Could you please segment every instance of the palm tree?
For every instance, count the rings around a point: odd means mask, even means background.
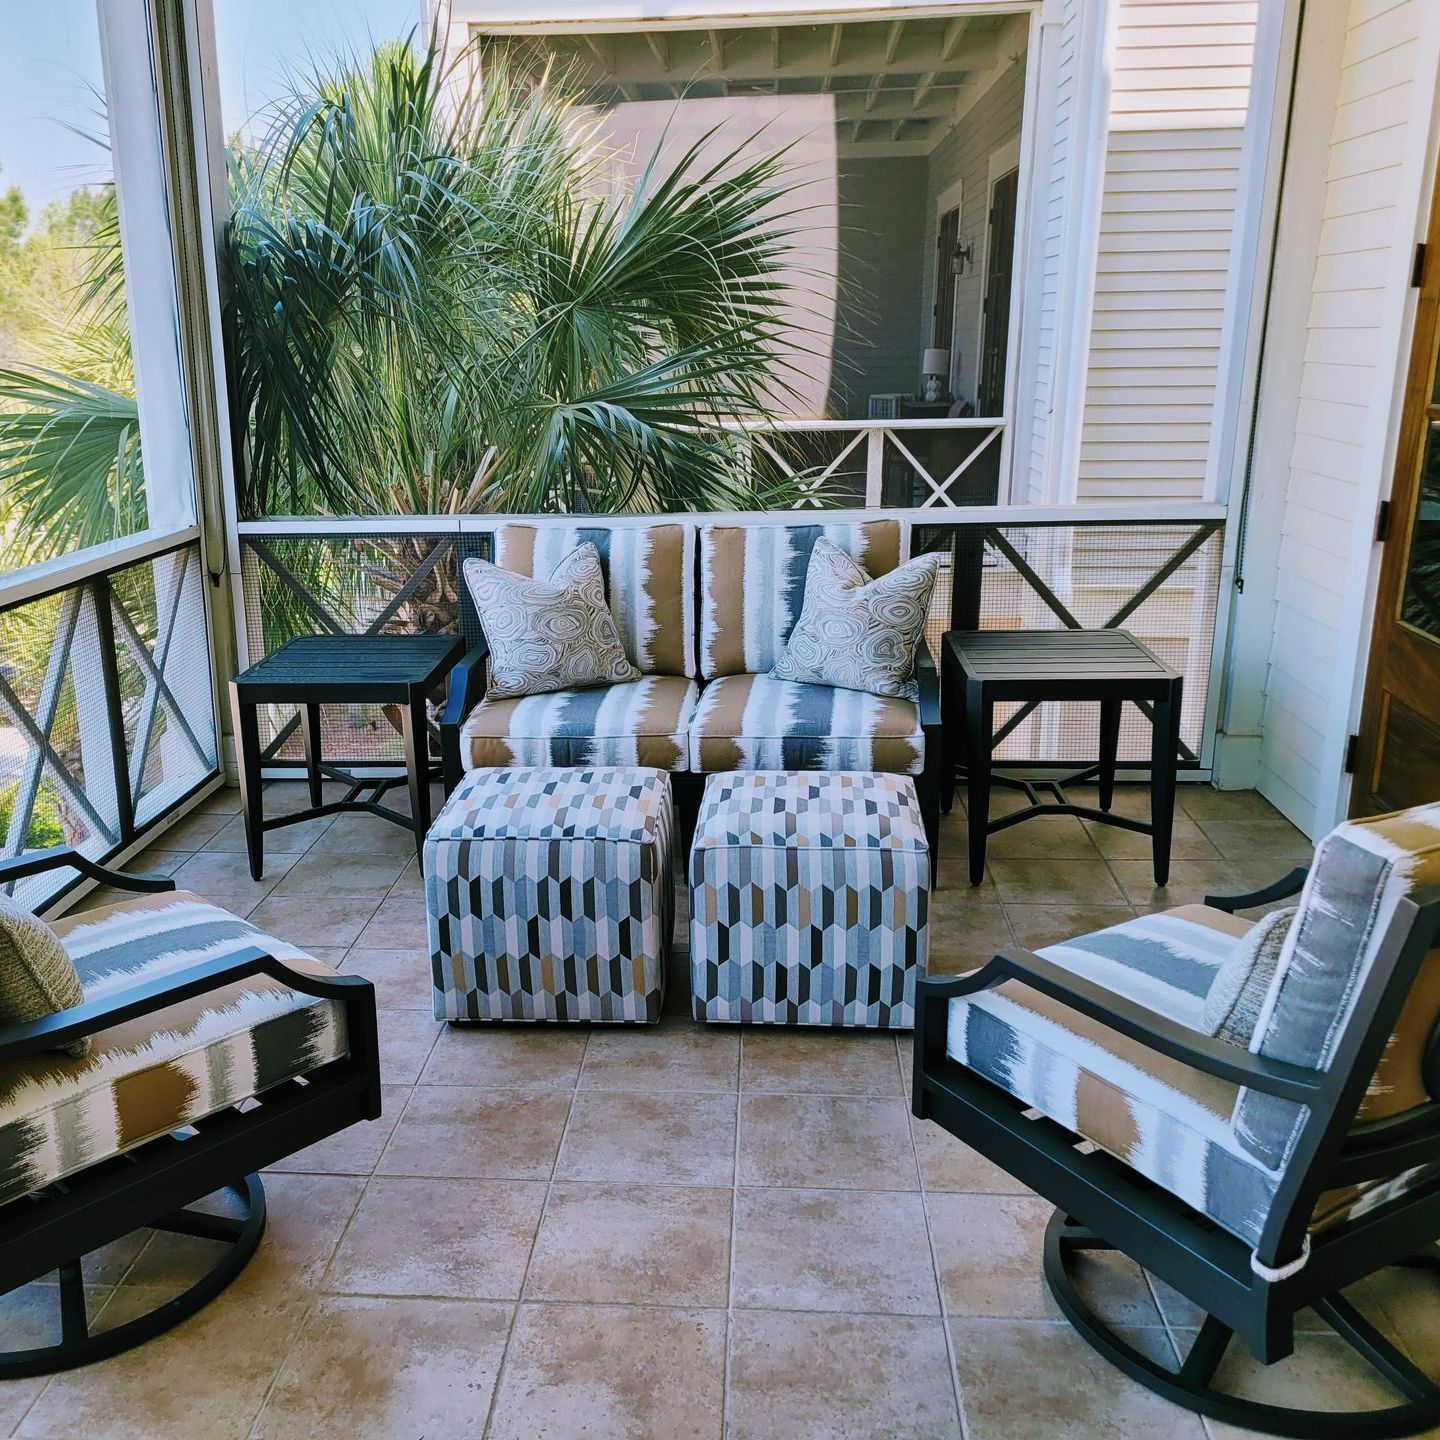
[[[487,62],[483,86],[468,55],[446,65],[435,45],[390,44],[296,85],[258,145],[230,147],[232,218],[225,241],[225,331],[236,425],[239,503],[242,515],[731,509],[771,503],[722,422],[763,417],[781,387],[782,355],[804,341],[777,321],[796,264],[790,227],[798,208],[782,155],[709,135],[670,161],[657,152],[630,187],[612,183],[613,159],[594,143],[582,113],[556,77],[517,78]],[[47,534],[52,550],[125,532],[144,503],[132,379],[127,367],[0,370],[0,489],[28,535]],[[115,225],[99,224],[71,332],[100,351],[123,336],[123,290]]]

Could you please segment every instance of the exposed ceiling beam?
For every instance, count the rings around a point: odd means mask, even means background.
[[[867,89],[864,101],[864,108],[867,113],[873,110],[877,101],[884,76],[877,73],[872,79]]]
[[[968,17],[958,16],[950,21],[946,28],[942,42],[941,51],[942,60],[949,61],[953,56],[969,24]]]
[[[772,27],[771,36],[772,69],[779,71],[782,64],[782,32],[780,27]]]
[[[607,52],[602,46],[596,36],[587,33],[583,38],[587,46],[600,64],[606,76],[614,76],[616,69],[613,52]]]
[[[893,63],[905,28],[905,19],[897,19],[890,24],[887,32],[885,50],[885,64],[889,66]]]
[[[717,66],[723,66],[725,55],[725,42],[723,32],[712,28],[707,32],[713,59]]]
[[[833,100],[837,119],[853,119],[862,118],[877,121],[888,121],[899,119],[922,121],[938,120],[949,122],[956,112],[956,92],[936,92],[924,106],[915,107],[905,92],[882,91],[874,96],[852,92],[834,94]]]
[[[668,73],[670,66],[669,44],[667,36],[662,32],[657,32],[647,29],[644,33],[645,41],[664,73]]]
[[[909,121],[907,117],[902,117],[895,120],[891,132],[891,142],[898,142],[901,140],[904,130]]]
[[[917,109],[924,104],[925,99],[934,86],[938,72],[932,71],[921,76],[920,81],[913,93],[913,105]]]
[[[844,33],[843,26],[836,24],[831,27],[829,50],[829,64],[832,69],[838,64]]]

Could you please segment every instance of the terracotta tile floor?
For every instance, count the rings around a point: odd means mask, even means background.
[[[382,1008],[386,1115],[295,1156],[268,1178],[271,1224],[258,1257],[225,1297],[170,1335],[115,1360],[48,1380],[0,1384],[0,1431],[27,1436],[168,1437],[663,1437],[970,1437],[975,1440],[1207,1435],[1205,1425],[1126,1380],[1092,1354],[1059,1319],[1040,1278],[1040,1241],[1049,1208],[975,1153],[907,1113],[908,1036],[698,1028],[687,1020],[682,968],[671,983],[671,1016],[653,1030],[448,1028],[431,1019],[421,885],[400,831],[363,816],[282,832],[260,884],[247,877],[233,791],[221,795],[141,861],[377,983]],[[1267,881],[1307,853],[1303,839],[1258,797],[1182,788],[1172,886],[1154,890],[1142,840],[1067,819],[1016,828],[995,843],[991,878],[975,891],[962,883],[964,816],[949,817],[931,941],[936,967],[962,969],[1014,941],[1034,946],[1215,888],[1242,890]],[[135,1238],[92,1264],[99,1323],[131,1313],[193,1275],[205,1243]],[[1094,1263],[1091,1290],[1103,1310],[1158,1353],[1192,1334],[1197,1316],[1183,1300],[1117,1259]],[[1329,1337],[1314,1334],[1283,1367],[1244,1378],[1251,1392],[1350,1404],[1370,1392]],[[1440,1364],[1440,1296],[1418,1277],[1369,1284],[1364,1302],[1426,1364]],[[45,1336],[55,1290],[37,1284],[0,1307],[5,1335]],[[291,803],[272,786],[266,804]]]

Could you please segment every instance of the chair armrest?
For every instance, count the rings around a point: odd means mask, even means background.
[[[939,675],[926,638],[922,634],[917,652],[915,674],[919,690],[919,719],[922,727],[937,726],[941,723],[940,692]]]
[[[122,889],[148,893],[172,892],[177,886],[173,878],[157,874],[130,874],[112,869],[87,857],[72,847],[61,845],[40,850],[0,861],[0,885],[8,884],[30,876],[66,866],[73,868],[87,878]]]
[[[1298,894],[1303,888],[1308,872],[1308,867],[1298,867],[1274,884],[1256,891],[1232,896],[1204,896],[1204,905],[1232,914],[1239,910],[1267,905]]]
[[[441,720],[442,726],[460,726],[473,708],[484,696],[487,680],[486,664],[489,652],[487,643],[482,639],[468,650],[452,669],[448,678],[447,693]]]
[[[232,955],[217,958],[129,987],[99,1000],[89,1001],[33,1022],[0,1027],[0,1064],[54,1048],[257,975],[264,975],[302,993],[347,1004],[363,1003],[367,993],[373,1010],[373,984],[360,975],[316,976],[299,971],[257,947],[248,947]]]
[[[920,980],[917,986],[917,1004],[943,1001],[988,990],[1008,981],[1020,982],[1160,1054],[1227,1081],[1304,1104],[1313,1103],[1323,1084],[1322,1072],[1261,1057],[1230,1043],[1210,1037],[1166,1018],[1027,950],[1011,950],[996,955],[985,965],[963,976]]]

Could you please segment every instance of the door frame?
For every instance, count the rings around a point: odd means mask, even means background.
[[[929,222],[937,244],[926,248],[926,261],[929,267],[928,284],[932,289],[931,304],[927,307],[922,296],[922,322],[929,317],[929,345],[934,343],[933,313],[938,303],[938,268],[937,251],[940,221],[951,210],[958,210],[957,239],[963,239],[965,232],[965,188],[963,178],[958,178],[937,194]],[[955,392],[957,342],[959,338],[956,316],[959,295],[957,286],[952,293],[950,324],[950,359],[949,372],[946,378],[947,392],[953,396]]]
[[[1018,343],[1020,327],[1017,313],[1022,292],[1016,284],[1016,273],[1020,255],[1019,212],[1021,200],[1021,135],[1018,133],[988,156],[984,209],[981,218],[983,241],[979,258],[979,272],[985,284],[975,338],[977,401],[979,392],[979,363],[982,357],[985,331],[985,302],[988,298],[988,287],[991,227],[989,221],[996,183],[1012,171],[1017,172],[1016,195],[1016,220],[1012,228],[1011,299],[1007,321],[1007,352],[1003,407],[1011,403],[1012,390],[1010,373],[1015,356],[1010,347]]]
[[[1346,803],[1346,812],[1355,817],[1358,803],[1375,795],[1375,773],[1382,754],[1380,740],[1388,706],[1379,671],[1391,644],[1386,631],[1398,621],[1418,505],[1418,491],[1437,379],[1440,373],[1440,180],[1434,167],[1423,244],[1427,246],[1408,336],[1408,348],[1394,421],[1395,437],[1385,508],[1384,535],[1376,534],[1380,547],[1362,676],[1356,678],[1360,710],[1354,739],[1354,761]],[[1427,637],[1427,642],[1440,646],[1440,637]]]

